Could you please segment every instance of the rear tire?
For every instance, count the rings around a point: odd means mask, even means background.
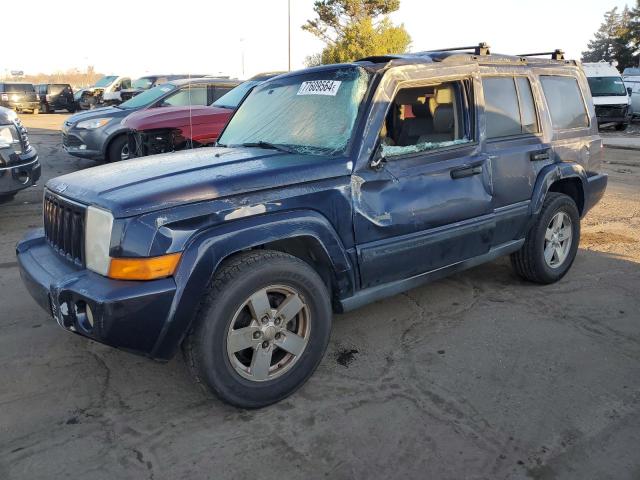
[[[567,273],[575,258],[579,244],[580,234],[580,219],[577,207],[573,199],[565,194],[554,192],[549,192],[546,197],[540,213],[536,221],[525,238],[525,242],[521,249],[511,255],[512,267],[517,274],[526,280],[542,284],[550,284],[558,281]]]
[[[33,115],[38,115],[40,113],[39,108],[35,108],[37,109],[33,109],[32,112]]]
[[[241,253],[225,261],[216,273],[209,291],[204,296],[192,328],[183,345],[185,360],[196,382],[225,402],[241,408],[260,408],[284,399],[302,386],[313,373],[323,357],[329,340],[332,317],[329,294],[323,281],[311,266],[296,257],[277,251],[260,250]]]

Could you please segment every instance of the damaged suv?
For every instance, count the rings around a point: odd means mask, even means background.
[[[257,86],[244,100],[220,136],[217,147],[147,157],[128,164],[111,164],[49,180],[44,195],[44,228],[29,232],[16,248],[22,279],[35,299],[64,329],[100,342],[160,360],[169,360],[182,345],[193,378],[225,401],[240,407],[256,408],[281,400],[301,386],[318,366],[329,341],[333,312],[344,312],[493,259],[510,254],[515,272],[532,282],[547,284],[560,280],[570,269],[579,246],[580,221],[603,195],[608,178],[599,172],[602,148],[588,85],[579,63],[565,60],[555,51],[553,59],[490,54],[485,44],[476,48],[368,58],[354,63],[322,66],[280,75]]]

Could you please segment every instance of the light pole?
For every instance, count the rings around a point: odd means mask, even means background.
[[[241,48],[241,57],[242,73],[242,77],[244,80],[245,72],[245,59],[244,42],[244,38],[240,38]]]
[[[288,0],[288,11],[287,9],[288,15],[288,71],[291,71],[291,2],[292,1]]]

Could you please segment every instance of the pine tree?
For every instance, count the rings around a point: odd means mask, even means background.
[[[616,60],[621,69],[633,65],[633,49],[630,44],[631,40],[631,33],[630,28],[632,20],[632,13],[627,7],[619,14],[616,6],[613,9],[605,13],[603,22],[591,41],[588,43],[587,50],[582,53],[582,62],[597,62],[603,60],[610,62]]]

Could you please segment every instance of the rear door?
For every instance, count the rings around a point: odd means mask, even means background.
[[[493,243],[497,245],[520,238],[528,218],[529,206],[538,173],[545,166],[553,162],[553,154],[549,140],[545,138],[541,124],[539,109],[535,106],[540,103],[540,96],[536,89],[535,78],[526,71],[507,68],[502,72],[497,72],[494,66],[490,69],[481,69],[484,101],[485,152],[490,156],[494,192],[492,207],[495,214],[496,230]]]

